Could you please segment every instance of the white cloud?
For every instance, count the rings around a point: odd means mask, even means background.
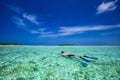
[[[112,11],[116,9],[117,8],[116,3],[118,0],[114,0],[116,1],[104,2],[103,2],[98,6],[97,10],[97,14],[100,14],[108,11]]]
[[[37,30],[31,30],[31,33],[35,34],[39,34],[41,37],[45,37],[52,36],[52,33],[54,36],[53,32],[49,32],[45,30],[48,30],[44,28],[41,28]]]
[[[24,23],[24,20],[18,17],[14,16],[10,19],[12,19],[13,23],[17,25],[16,27],[17,27],[23,30],[30,32],[30,28],[25,24],[27,23]]]
[[[38,17],[37,16],[30,13],[25,12],[20,8],[15,6],[9,5],[7,5],[7,7],[16,13],[17,13],[17,15],[24,17],[21,19],[25,18],[25,19],[30,21],[32,23],[38,26],[38,25],[41,23],[37,21]]]
[[[41,33],[37,30],[31,30],[31,33],[36,34],[38,34]]]
[[[39,25],[39,22],[37,20],[37,16],[25,13],[24,12],[22,16],[27,19],[33,23],[37,25]]]
[[[26,25],[23,20],[17,17],[13,17],[14,20],[13,20],[16,25],[21,26],[26,26]]]
[[[38,32],[33,31],[35,32],[34,33],[40,34],[41,37],[52,37],[65,36],[77,34],[81,34],[86,32],[89,31],[98,31],[111,29],[116,28],[120,28],[120,24],[116,25],[105,25],[91,26],[79,26],[65,27],[60,27],[60,28],[57,33],[53,32],[48,32],[44,30],[40,31],[39,29]]]
[[[20,14],[23,12],[21,8],[9,5],[6,5],[7,7],[8,8],[15,12],[15,13]]]

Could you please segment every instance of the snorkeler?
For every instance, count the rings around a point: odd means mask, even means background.
[[[81,59],[81,56],[77,56],[72,54],[69,54],[63,51],[61,51],[61,53],[64,57],[65,56],[73,58],[79,58],[80,57]]]
[[[91,62],[89,60],[85,59],[85,58],[89,58],[92,59],[97,60],[98,58],[86,56],[81,57],[83,56],[78,56],[73,54],[69,54],[63,51],[61,51],[62,56],[73,58],[80,58],[85,61],[87,62]],[[84,57],[84,58],[83,58],[83,57]]]

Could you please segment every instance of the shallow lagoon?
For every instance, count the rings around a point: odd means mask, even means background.
[[[0,80],[120,80],[120,46],[0,46]],[[79,55],[83,56],[84,55],[93,56],[98,58],[98,60],[96,60],[88,59],[92,62],[86,62],[80,59],[74,59],[61,56],[61,53],[60,53],[62,50],[71,54]]]

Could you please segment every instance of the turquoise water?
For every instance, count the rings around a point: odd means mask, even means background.
[[[0,46],[0,80],[120,80],[120,47],[118,46]],[[61,51],[64,51],[70,53],[70,54],[81,55],[81,56],[86,55],[96,57],[99,59],[97,60],[87,59],[91,61],[92,62],[86,62],[81,59],[77,59],[69,58],[61,56]]]

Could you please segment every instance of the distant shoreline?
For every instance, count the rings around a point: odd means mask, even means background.
[[[32,45],[26,44],[28,45],[16,43],[10,43],[0,42],[0,46],[120,46],[119,44],[117,45],[85,45],[73,44],[62,44],[50,45],[43,44],[41,45]]]
[[[23,46],[21,45],[0,45],[1,46]]]
[[[24,44],[12,43],[0,42],[0,46],[20,46]]]
[[[70,47],[79,46],[77,47],[82,46],[92,46],[90,47],[95,46],[120,46],[120,45],[76,45],[72,46],[68,45],[65,45],[60,47],[69,46]],[[1,46],[61,46],[59,45],[0,45]]]

